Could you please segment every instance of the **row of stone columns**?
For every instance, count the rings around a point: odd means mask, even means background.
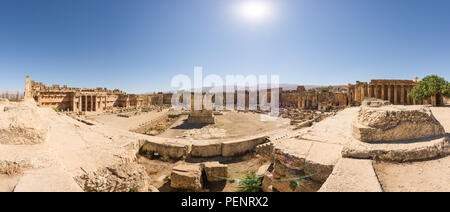
[[[414,86],[415,85],[395,85],[389,84],[373,85],[366,83],[361,83],[363,84],[358,84],[349,88],[349,100],[357,101],[360,105],[366,97],[387,100],[396,105],[404,105],[423,104],[429,101],[417,101],[408,96]]]
[[[306,95],[300,97],[299,107],[304,109],[313,107],[317,101],[317,97],[314,95],[310,95],[306,94]]]
[[[77,97],[74,97],[73,104],[74,111],[81,111],[88,112],[88,111],[92,112],[96,111],[101,110],[102,100],[104,103],[104,108],[106,108],[107,104],[107,97],[98,96],[94,95],[81,95]],[[75,99],[76,98],[79,100],[75,101]]]

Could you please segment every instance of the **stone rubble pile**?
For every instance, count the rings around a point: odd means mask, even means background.
[[[0,118],[0,144],[18,145],[31,144],[38,144],[44,142],[46,138],[49,128],[49,120],[43,114],[38,111],[39,109],[34,102],[28,101],[21,103],[10,103],[7,101],[2,101],[0,104],[1,105]]]
[[[130,163],[121,164],[108,167],[76,177],[75,179],[82,189],[87,192],[145,192],[149,191],[154,192],[158,190],[149,184],[149,178],[146,172],[144,167],[135,163],[130,162]]]
[[[336,115],[337,111],[332,111],[326,112],[315,110],[306,110],[290,108],[282,108],[284,109],[280,109],[281,117],[290,119],[291,121],[290,123],[298,129],[311,126],[314,122],[319,122],[323,120],[328,117]]]

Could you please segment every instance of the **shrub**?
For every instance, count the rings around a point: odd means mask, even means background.
[[[255,172],[256,171],[252,171],[248,173],[247,172],[245,179],[241,180],[239,183],[237,190],[237,192],[261,192],[262,190],[262,183],[263,177],[261,176],[257,176]]]

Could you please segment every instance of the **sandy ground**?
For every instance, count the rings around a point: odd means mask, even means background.
[[[272,120],[262,120],[260,114],[230,111],[228,112],[224,112],[223,115],[216,115],[216,125],[198,126],[188,125],[185,121],[188,116],[181,116],[179,120],[175,122],[172,126],[159,136],[170,138],[184,138],[197,140],[210,139],[224,139],[244,137],[286,128],[289,126],[289,120],[280,118]]]
[[[1,175],[0,173],[0,192],[9,192],[13,191],[14,188],[18,181],[20,177],[19,176],[15,176]]]
[[[442,158],[433,160],[408,163],[388,163],[384,162],[380,163],[374,163],[374,167],[384,191],[392,192],[393,191],[397,192],[402,191],[443,191],[450,192],[450,156]],[[437,120],[444,126],[447,134],[450,133],[450,107],[432,107],[432,111]]]
[[[24,170],[24,174],[20,178],[15,187],[28,191],[82,191],[74,182],[73,177],[102,168],[127,161],[134,160],[138,145],[138,140],[146,135],[142,135],[104,125],[96,125],[90,126],[75,120],[65,115],[55,113],[52,109],[39,108],[39,113],[51,120],[51,122],[47,137],[44,143],[33,145],[0,145],[0,160],[15,162],[20,163]]]
[[[166,109],[160,112],[154,111],[152,111],[143,113],[139,115],[132,116],[128,118],[124,117],[120,117],[115,114],[102,114],[87,116],[87,119],[95,121],[113,127],[120,129],[129,130],[133,130],[138,128],[143,125],[159,118],[165,115],[165,114],[170,110]]]
[[[374,163],[374,167],[384,191],[391,192],[432,192],[430,191],[446,192],[450,192],[450,156],[435,160],[419,162],[397,164],[399,163]]]

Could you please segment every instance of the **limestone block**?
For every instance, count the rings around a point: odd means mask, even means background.
[[[222,154],[222,145],[219,143],[211,144],[207,143],[203,144],[199,143],[196,143],[191,146],[191,154],[189,154],[193,157],[210,157],[221,156]]]
[[[187,155],[187,146],[183,144],[165,142],[165,143],[161,142],[153,141],[146,140],[143,144],[141,148],[141,152],[143,152],[147,154],[152,154],[157,153],[163,157],[174,159],[180,159]]]
[[[336,165],[331,175],[322,186],[318,192],[381,192],[382,190],[372,165],[372,160],[366,160],[350,159],[342,158]]]
[[[441,124],[437,121],[428,107],[422,106],[382,106],[378,107],[362,106],[357,117],[352,124],[352,131],[353,137],[361,141],[370,142],[395,141],[417,139],[439,136],[443,136],[445,132]]]
[[[221,164],[218,162],[205,162],[204,164],[203,162],[204,168],[204,169],[207,179],[208,182],[216,182],[221,181],[223,180],[217,177],[226,178],[228,175],[228,166],[223,164]]]
[[[303,140],[291,139],[287,139],[281,144],[275,147],[273,154],[274,159],[281,163],[285,166],[293,169],[302,170],[304,169],[305,161],[309,151],[312,145],[312,141]]]
[[[273,188],[272,183],[273,177],[272,173],[271,173],[267,171],[266,172],[265,174],[264,172],[264,177],[262,183],[262,188],[263,192],[273,192]]]
[[[266,140],[267,136],[258,136],[260,137],[249,138],[232,141],[227,141],[222,143],[222,156],[226,157],[230,157],[243,154],[249,152],[254,149],[257,145],[264,143]]]
[[[264,164],[260,167],[258,169],[256,173],[257,176],[262,176],[268,171],[269,171],[270,166],[271,168],[271,163],[268,163]]]
[[[212,111],[204,110],[202,111],[192,111],[189,115],[187,121],[188,124],[213,124],[215,123],[215,119]]]
[[[202,165],[200,164],[181,164],[174,167],[173,168],[171,173],[170,182],[170,186],[175,189],[178,189],[192,191],[199,191],[203,188],[202,173]]]
[[[331,144],[318,142],[314,142],[309,152],[305,162],[304,170],[307,175],[314,175],[310,178],[320,182],[324,182],[332,172],[334,166],[339,160],[342,157],[341,152],[343,148],[341,145]]]

